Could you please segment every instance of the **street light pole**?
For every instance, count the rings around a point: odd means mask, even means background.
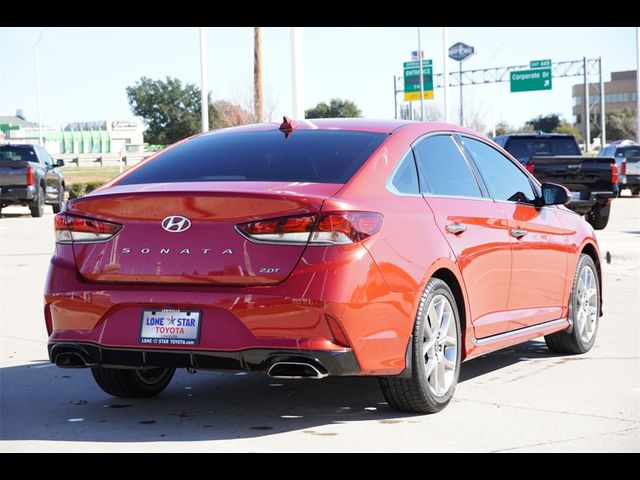
[[[460,126],[464,126],[464,125],[463,118],[464,120],[463,111],[463,93],[462,72],[462,62],[459,62],[459,72],[460,94]]]
[[[305,115],[304,106],[302,63],[302,33],[300,27],[290,27],[291,64],[292,86],[292,105],[294,118],[300,119],[304,119]]]
[[[418,48],[419,68],[420,90],[420,97],[421,121],[424,121],[424,90],[423,67],[423,63],[421,47],[421,42],[420,27],[418,27]]]
[[[200,49],[201,83],[201,128],[202,132],[209,132],[208,100],[207,78],[206,63],[206,49],[205,28],[200,26]]]
[[[495,82],[491,82],[491,114],[492,132],[492,136],[495,137],[496,135],[495,109]],[[490,64],[492,68],[496,65],[494,61],[497,55],[502,48],[506,43],[502,43],[498,48],[490,60]]]
[[[39,144],[43,145],[42,121],[41,106],[40,76],[39,55],[39,44],[46,29],[46,27],[41,31],[37,41],[35,44],[35,53],[36,73],[37,107],[37,116],[39,136]]]

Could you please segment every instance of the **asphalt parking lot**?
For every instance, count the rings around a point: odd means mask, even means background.
[[[590,353],[580,356],[558,356],[549,352],[541,339],[464,363],[459,386],[451,406],[438,415],[424,416],[398,413],[387,406],[374,378],[330,378],[323,380],[274,380],[260,374],[245,374],[179,371],[164,395],[148,400],[122,400],[106,396],[94,383],[89,370],[61,370],[47,362],[46,333],[42,316],[42,292],[53,244],[51,207],[43,218],[30,218],[27,208],[5,207],[0,222],[0,452],[180,451],[252,451],[446,451],[640,451],[640,198],[623,197],[615,200],[608,229],[597,233],[603,256],[609,250],[612,262],[604,265],[604,310],[596,344]]]

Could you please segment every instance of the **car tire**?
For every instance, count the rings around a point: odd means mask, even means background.
[[[416,413],[437,413],[446,407],[453,396],[458,379],[461,359],[461,336],[459,311],[451,290],[444,281],[435,278],[430,280],[420,298],[415,320],[412,338],[411,376],[405,378],[398,376],[380,377],[379,380],[383,394],[389,405],[398,410]],[[441,324],[446,321],[446,326]]]
[[[632,188],[631,191],[632,196],[636,196],[640,195],[640,188]]]
[[[113,396],[125,398],[144,398],[156,396],[164,390],[168,385],[173,377],[175,372],[175,368],[159,368],[139,370],[106,368],[104,367],[92,367],[91,371],[96,382],[103,391]]]
[[[29,204],[30,211],[32,217],[42,217],[44,213],[45,203],[45,193],[43,187],[39,185],[37,196],[35,200]]]
[[[551,334],[544,337],[548,347],[552,352],[566,354],[580,354],[589,351],[594,344],[598,328],[600,308],[600,286],[596,267],[592,258],[585,254],[581,254],[577,266],[569,303],[569,319],[572,325],[568,330]]]
[[[592,225],[595,230],[600,230],[604,229],[607,225],[609,220],[609,214],[605,215],[601,213],[602,208],[595,206],[592,210],[588,212],[586,216],[586,220]]]
[[[63,208],[64,204],[64,187],[62,186],[61,185],[59,195],[59,199],[57,203],[52,204],[53,212],[57,214],[61,212]]]

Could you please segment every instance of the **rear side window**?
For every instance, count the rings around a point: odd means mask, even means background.
[[[33,145],[4,145],[0,147],[0,161],[19,162],[21,161],[38,162],[38,159],[35,153]]]
[[[394,176],[392,182],[393,187],[400,193],[409,194],[418,194],[419,192],[418,180],[414,158],[412,149],[411,151],[410,149],[400,162],[399,167]]]
[[[634,157],[639,157],[640,155],[640,146],[636,146],[634,147],[627,147],[619,149],[616,153],[616,156],[621,157],[627,158]]]
[[[248,181],[346,183],[388,136],[380,133],[323,130],[295,131],[287,138],[279,129],[259,132],[225,133],[201,136],[188,141],[160,155],[122,179],[120,185],[133,184],[214,181]]]
[[[536,198],[530,181],[526,174],[514,163],[498,151],[484,143],[468,137],[463,137],[464,145],[470,153],[488,188],[491,195],[495,200],[520,202],[531,203]]]
[[[421,192],[439,195],[470,197],[482,197],[481,193],[474,175],[455,142],[449,135],[439,135],[425,138],[414,145]]]

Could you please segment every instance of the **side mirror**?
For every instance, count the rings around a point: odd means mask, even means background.
[[[58,167],[62,167],[66,164],[65,163],[63,159],[58,159],[56,162],[56,166]]]
[[[543,183],[541,187],[542,191],[542,205],[566,205],[571,202],[572,197],[568,189],[564,186],[552,183]]]

